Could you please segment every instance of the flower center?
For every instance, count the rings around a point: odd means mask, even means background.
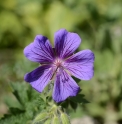
[[[58,67],[57,68],[62,66],[62,60],[58,58],[54,61],[54,65]]]

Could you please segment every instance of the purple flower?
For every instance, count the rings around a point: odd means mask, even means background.
[[[54,38],[54,47],[53,49],[50,43],[50,42],[47,38],[47,37],[41,35],[37,35],[32,43],[25,47],[24,52],[25,56],[30,60],[34,62],[39,62],[37,63],[43,64],[42,65],[31,72],[26,74],[24,78],[26,82],[29,82],[33,88],[39,92],[42,92],[51,79],[54,78],[53,98],[56,102],[60,102],[65,100],[67,97],[72,96],[76,96],[80,90],[80,88],[74,80],[70,75],[72,75],[82,80],[89,80],[93,77],[94,73],[93,62],[94,64],[94,53],[90,50],[83,50],[75,54],[73,54],[75,50],[80,46],[81,40],[79,36],[75,33],[71,33],[64,29],[60,29],[55,33]]]

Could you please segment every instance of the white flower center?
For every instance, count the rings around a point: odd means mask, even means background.
[[[53,64],[58,68],[62,66],[63,61],[61,59],[57,58],[57,60],[56,58]]]

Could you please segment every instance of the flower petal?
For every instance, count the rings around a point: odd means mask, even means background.
[[[94,67],[93,62],[94,64],[94,57],[95,59],[94,54],[91,50],[84,50],[82,51],[81,51],[75,54],[68,59],[66,61],[64,65],[64,66],[71,74],[80,79],[85,80],[89,80],[93,77],[94,73]]]
[[[48,63],[52,62],[54,57],[54,53],[51,45],[48,39],[45,37],[41,35],[37,35],[34,40],[34,42],[30,44],[26,47],[25,46],[24,52],[25,56],[30,60],[35,62],[44,63]]]
[[[43,65],[45,66],[41,66],[37,68],[31,72],[26,74],[24,78],[26,82],[29,82],[33,88],[39,92],[42,92],[43,90],[49,82],[52,76],[54,71],[53,72],[53,68],[49,65]]]
[[[81,42],[81,40],[79,36],[77,36],[79,35],[75,33],[71,33],[64,29],[62,29],[58,30],[55,34],[54,38],[55,40],[55,49],[57,56],[61,58],[65,58],[73,54],[73,53],[79,46]]]
[[[80,88],[76,83],[64,70],[60,69],[60,73],[59,71],[56,75],[56,78],[54,84],[53,94],[53,98],[57,103],[65,100],[67,97],[72,96],[76,96],[80,90]]]

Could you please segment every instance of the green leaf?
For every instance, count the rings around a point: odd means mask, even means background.
[[[78,106],[78,104],[77,103],[70,100],[70,104],[73,109],[76,110]]]
[[[83,97],[86,96],[82,94],[78,94],[77,96],[69,98],[71,101],[78,103],[90,103]]]
[[[22,113],[26,112],[24,111],[26,110],[22,110],[18,108],[14,108],[13,107],[9,108],[9,109],[11,113],[11,114],[16,115]]]

